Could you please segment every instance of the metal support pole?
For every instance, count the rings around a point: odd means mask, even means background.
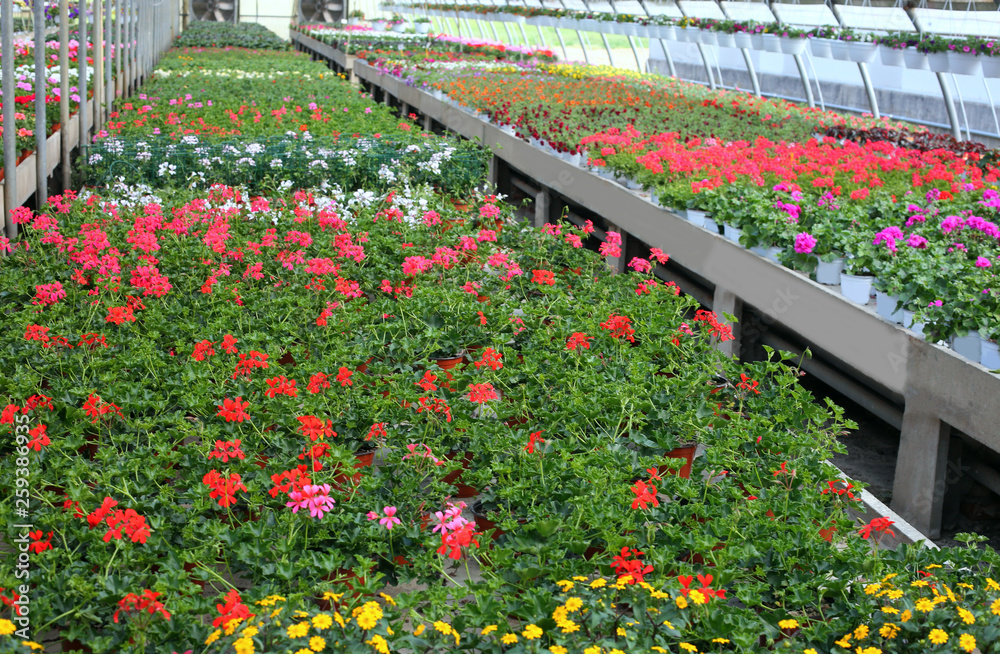
[[[539,36],[539,41],[542,47],[548,47],[541,25],[536,25],[536,29]]]
[[[877,119],[881,118],[876,95],[868,71],[866,62],[858,62],[858,68],[862,78],[868,98],[870,107],[874,118]]]
[[[663,39],[658,39],[665,56],[666,61],[668,68],[669,76],[676,78],[677,74],[675,65],[668,47],[667,41]]]
[[[2,69],[3,117],[4,124],[3,137],[4,181],[4,210],[0,220],[4,227],[4,235],[12,240],[17,238],[17,227],[9,217],[10,213],[15,207],[17,203],[16,178],[16,161],[17,157],[16,146],[15,109],[15,87],[14,78],[15,62],[13,56],[4,56],[0,61]],[[0,5],[2,12],[2,21],[0,25],[2,52],[13,53],[13,0],[1,0]]]
[[[124,60],[124,55],[122,35],[124,4],[125,0],[118,0],[115,15],[115,51],[114,55],[115,61],[115,87],[117,96],[123,97],[125,93],[123,86]]]
[[[131,32],[132,28],[132,0],[125,0],[124,29],[124,48],[125,48],[123,65],[125,81],[124,83],[125,95],[130,95],[134,88],[132,82],[133,67],[132,63],[133,43]]]
[[[113,44],[114,36],[112,11],[113,11],[116,0],[105,0],[105,29],[104,36],[105,68],[105,121],[109,118],[112,111],[115,98],[114,67],[114,61],[117,57],[119,53],[113,52]]]
[[[515,43],[507,21],[503,21],[503,25],[508,38],[507,43],[511,44]]]
[[[69,34],[68,25],[68,0],[60,0],[59,7],[60,12],[59,45],[60,79],[60,121],[62,128],[62,135],[60,140],[61,148],[62,186],[63,191],[71,187],[70,161],[71,145],[68,138],[68,125],[70,118],[69,66],[68,47]]]
[[[705,68],[708,79],[710,89],[714,90],[716,87],[715,77],[712,70],[705,46],[701,43],[698,43],[697,46]]]
[[[89,144],[88,113],[87,109],[88,101],[88,65],[87,61],[88,49],[87,33],[88,23],[87,0],[80,0],[78,5],[79,23],[78,70],[78,94],[80,98],[79,109],[79,144]]]
[[[93,75],[94,87],[94,108],[93,131],[95,135],[100,131],[104,120],[103,106],[104,100],[104,60],[103,37],[103,0],[94,0],[94,24],[93,57],[95,70]]]
[[[802,81],[807,101],[808,107],[813,108],[815,107],[815,102],[812,91],[811,83],[807,75],[804,63],[800,54],[794,54],[793,58],[795,62]]]
[[[585,40],[584,31],[578,29],[576,32],[580,41],[581,47],[583,51],[585,63],[591,64],[588,47],[588,42]]]
[[[636,40],[634,36],[630,35],[627,37],[635,58],[637,66],[637,69],[640,73],[643,72],[643,68],[638,52],[636,45]]]
[[[563,52],[565,61],[569,59],[564,39],[558,27],[554,27],[555,32],[561,48]]]
[[[497,31],[495,21],[491,20],[487,22],[493,34],[495,40],[500,41],[501,40]]]
[[[757,97],[761,97],[760,83],[748,48],[739,48],[744,59],[745,64],[750,77],[754,95]]]
[[[951,79],[956,91],[961,109],[962,115],[966,128],[966,140],[971,140],[970,126],[960,88],[953,72],[951,75]]]
[[[525,46],[529,46],[529,42],[526,31],[524,22],[518,22],[518,24]]]
[[[983,85],[990,103],[991,110],[994,120],[995,127],[998,135],[1000,135],[1000,121],[998,118],[996,109],[989,86],[985,75],[982,79]]]
[[[613,67],[614,65],[614,61],[612,53],[609,42],[605,33],[601,32],[600,33],[601,38],[607,52],[609,59],[609,65]]]
[[[34,42],[33,47],[35,70],[34,81],[35,103],[35,130],[36,198],[36,205],[39,209],[47,200],[47,183],[48,179],[46,143],[47,137],[46,105],[45,100],[47,84],[47,71],[45,57],[45,27],[44,2],[37,0],[33,3],[34,23]]]

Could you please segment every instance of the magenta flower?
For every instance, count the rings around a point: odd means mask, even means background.
[[[817,243],[816,238],[806,232],[800,232],[795,238],[795,243],[794,248],[795,252],[803,254],[808,254],[812,252]]]
[[[907,240],[907,244],[912,248],[920,249],[924,249],[928,247],[928,243],[927,239],[920,235],[915,233],[912,233]]]
[[[652,265],[648,260],[637,257],[633,257],[628,266],[632,268],[638,272],[648,272],[652,269]]]
[[[380,524],[386,527],[386,529],[391,531],[394,525],[401,524],[401,519],[394,517],[397,510],[396,506],[388,506],[383,508],[386,515],[379,520]]]
[[[289,493],[291,501],[285,504],[295,513],[300,509],[308,509],[311,517],[322,519],[324,514],[331,511],[335,503],[334,499],[329,496],[330,484],[321,485],[304,485],[301,491],[294,490]]]
[[[992,265],[989,259],[983,256],[979,256],[976,261],[975,266],[981,268],[988,268]]]

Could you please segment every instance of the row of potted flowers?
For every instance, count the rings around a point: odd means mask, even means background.
[[[1000,77],[1000,60],[993,55],[1000,52],[995,39],[971,36],[952,37],[914,32],[899,32],[882,35],[872,32],[829,26],[810,28],[795,27],[784,23],[634,15],[630,14],[531,8],[513,6],[467,5],[458,8],[459,15],[472,19],[525,22],[536,25],[696,43],[734,48],[742,48],[800,56],[808,47],[813,56],[858,62],[871,62],[878,58],[886,65],[960,74]],[[456,9],[453,5],[429,5],[393,7],[396,11],[425,12],[443,18],[454,17]]]

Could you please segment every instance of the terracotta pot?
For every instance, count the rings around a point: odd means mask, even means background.
[[[368,369],[368,365],[374,361],[376,357],[369,357],[364,363],[357,366],[356,371],[363,374],[367,373]]]
[[[469,498],[479,494],[476,488],[455,482],[463,475],[464,471],[470,469],[471,462],[473,458],[473,451],[460,452],[454,450],[445,455],[446,459],[453,460],[461,456],[462,467],[447,474],[442,480],[445,483],[451,484],[456,490],[454,497],[459,498]]]
[[[708,567],[715,567],[715,563],[707,562],[701,553],[689,553],[680,559],[681,561],[688,562],[698,565],[704,565]],[[717,551],[722,549],[725,547],[725,543],[720,542],[712,547],[712,551]]]
[[[438,367],[445,371],[446,381],[440,384],[445,388],[451,390],[448,382],[452,381],[453,377],[450,371],[464,361],[464,355],[460,355],[460,356],[441,359],[431,359]]]
[[[674,459],[684,459],[685,463],[682,464],[679,469],[670,467],[670,463],[658,466],[658,473],[680,474],[678,475],[683,478],[690,478],[691,469],[697,446],[692,444],[678,447],[666,453],[664,457]]]
[[[325,581],[339,583],[346,587],[346,593],[350,594],[352,598],[356,599],[361,596],[360,592],[354,591],[355,585],[354,581],[360,581],[363,585],[364,579],[355,574],[352,569],[341,568],[334,572],[327,575],[322,579]],[[322,611],[329,611],[341,606],[342,602],[328,600],[321,597],[316,600],[319,606]]]
[[[362,477],[362,473],[358,472],[350,476],[345,473],[339,474],[334,477],[334,487],[341,491],[345,490],[344,486],[348,483],[355,485],[359,483]],[[371,450],[366,452],[356,453],[355,456],[356,462],[353,466],[354,469],[360,469],[366,467],[372,467],[376,450]]]
[[[61,651],[64,652],[81,651],[87,654],[91,653],[93,651],[90,647],[85,645],[78,640],[62,639],[61,646]]]

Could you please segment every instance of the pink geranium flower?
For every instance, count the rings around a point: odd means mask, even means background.
[[[311,517],[322,519],[325,513],[330,512],[335,504],[335,500],[329,496],[330,484],[321,485],[304,485],[301,491],[294,490],[289,493],[291,501],[286,504],[295,514],[300,509],[308,509]]]

